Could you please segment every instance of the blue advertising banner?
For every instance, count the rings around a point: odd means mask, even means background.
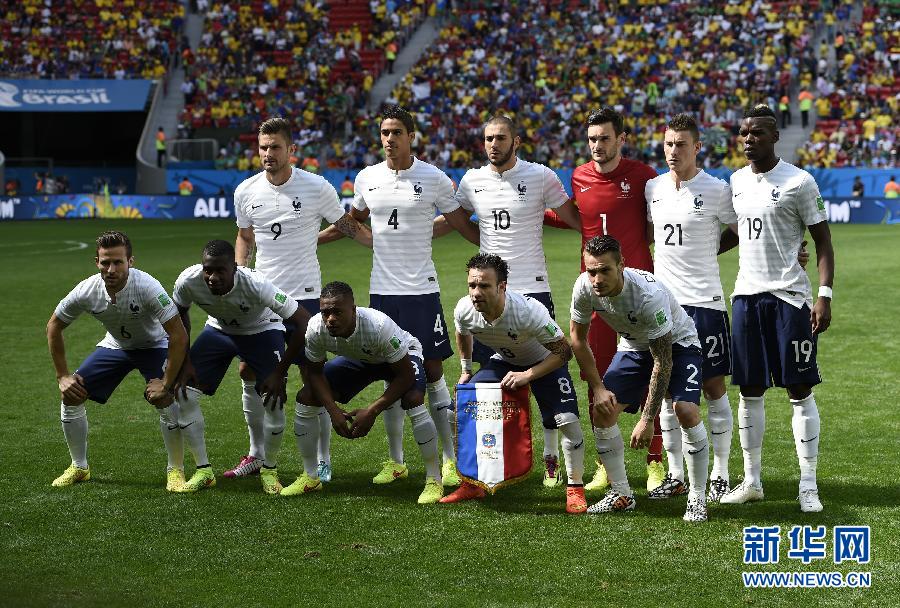
[[[885,185],[892,176],[900,176],[900,170],[854,168],[856,169],[811,169],[810,172],[816,180],[823,197],[850,197],[854,180],[858,176],[864,188],[865,195],[869,197],[878,197],[883,195]],[[167,190],[171,193],[177,192],[179,183],[185,176],[191,181],[197,194],[212,195],[222,192],[233,194],[235,188],[245,179],[257,172],[241,171],[233,169],[192,169],[187,167],[167,169]],[[359,170],[324,170],[322,174],[339,192],[341,183],[346,179],[354,180]],[[555,169],[567,192],[571,196],[570,190],[572,169]],[[466,169],[446,169],[445,172],[457,185],[465,173]],[[714,176],[727,181],[731,172],[726,169],[714,169],[706,171]],[[668,169],[664,167],[657,169],[661,173],[665,173]]]
[[[79,80],[28,80],[0,79],[0,112],[77,112],[142,111],[146,105],[151,85],[151,80],[125,80],[103,79]]]
[[[233,197],[162,196],[120,195],[69,194],[59,195],[0,197],[0,220],[60,219],[83,218],[126,219],[179,219],[202,218],[234,218]]]
[[[63,195],[43,195],[0,197],[0,220],[58,219],[77,218],[153,219],[225,218],[235,218],[233,196],[123,195],[67,194]],[[847,197],[825,197],[824,204],[831,223],[900,224],[900,199],[870,198],[854,199]],[[345,199],[345,207],[353,199]]]

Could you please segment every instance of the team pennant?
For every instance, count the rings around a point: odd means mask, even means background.
[[[531,472],[533,457],[530,421],[529,386],[513,390],[502,388],[498,382],[457,385],[456,394],[457,465],[461,476],[466,480],[492,493],[499,487],[520,481]]]

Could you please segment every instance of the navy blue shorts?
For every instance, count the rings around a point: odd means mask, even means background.
[[[453,355],[450,337],[444,317],[439,293],[416,295],[394,295],[370,294],[370,307],[386,314],[400,327],[418,339],[422,346],[424,360],[444,360]]]
[[[493,349],[483,344],[475,339],[473,345],[473,360],[483,366],[488,362],[495,353]],[[549,311],[551,318],[555,320],[555,310],[553,300],[550,292],[540,292],[538,293],[530,293],[525,295],[538,301],[544,305]]]
[[[727,312],[708,308],[685,305],[681,306],[694,322],[701,346],[703,356],[702,375],[705,380],[719,376],[732,375],[731,338],[730,324]]]
[[[359,393],[370,385],[377,381],[390,381],[395,377],[389,363],[374,364],[366,363],[342,356],[338,356],[326,362],[324,366],[324,374],[331,389],[334,400],[340,403],[347,404]],[[420,392],[424,395],[426,388],[426,380],[423,360],[416,356],[410,356],[415,375],[415,383],[410,390]]]
[[[126,350],[97,347],[81,364],[75,372],[83,378],[89,399],[98,403],[104,404],[124,378],[134,369],[138,369],[146,381],[163,377],[168,352],[168,348],[157,348]]]
[[[817,338],[812,333],[809,306],[805,304],[799,309],[769,293],[744,296],[735,296],[732,307],[733,325],[732,344],[734,365],[732,383],[739,386],[785,387],[793,385],[818,385],[821,381],[816,357],[817,351]]]
[[[534,395],[541,413],[543,427],[551,429],[558,427],[554,416],[563,413],[571,413],[578,416],[577,398],[567,365],[563,365],[552,372],[538,379],[531,383],[531,390]],[[526,371],[530,366],[515,366],[498,359],[489,359],[472,378],[468,383],[485,382],[500,382],[509,371],[517,372]]]
[[[633,414],[639,410],[648,390],[654,362],[650,351],[618,351],[603,378],[603,385],[616,395],[617,402],[628,405],[625,411]],[[699,404],[700,400],[702,376],[702,353],[696,346],[685,347],[679,344],[673,344],[672,349],[673,366],[668,388],[674,402],[687,402]]]
[[[298,304],[304,308],[312,316],[316,315],[320,310],[320,301],[317,297],[312,299],[296,300]],[[285,339],[285,345],[289,342],[295,328],[294,324],[286,321],[283,322],[286,330]],[[299,365],[304,364],[308,362],[305,356],[305,349],[301,348],[299,354],[292,363]]]
[[[257,388],[274,370],[284,353],[285,347],[284,332],[274,329],[251,335],[230,335],[207,325],[191,346],[190,357],[196,372],[198,388],[208,395],[215,393],[233,359],[237,356],[255,372]]]

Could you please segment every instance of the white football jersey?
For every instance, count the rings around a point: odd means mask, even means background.
[[[551,317],[546,307],[537,300],[515,292],[507,291],[504,309],[500,317],[490,324],[475,308],[469,296],[460,299],[454,310],[454,320],[457,332],[462,335],[472,335],[480,342],[496,351],[492,357],[513,365],[529,367],[544,360],[551,352],[542,345],[564,338],[561,328]]]
[[[370,308],[356,306],[356,327],[353,334],[347,338],[334,337],[329,334],[320,313],[313,316],[308,323],[306,335],[306,355],[309,360],[315,362],[325,361],[328,352],[367,363],[376,364],[397,362],[408,354],[422,359],[422,347],[418,340],[400,327],[384,313]]]
[[[412,166],[408,170],[395,171],[388,168],[386,162],[364,168],[355,179],[353,207],[359,210],[369,210],[373,235],[373,263],[370,281],[370,293],[386,295],[414,295],[441,292],[432,257],[433,220],[437,212],[448,213],[458,208],[450,178],[435,166],[414,158]]]
[[[654,226],[654,275],[667,286],[681,305],[697,306],[726,311],[717,258],[722,224],[734,224],[737,220],[731,201],[731,193],[729,184],[701,170],[693,179],[681,182],[681,188],[676,189],[672,174],[663,174],[647,182],[645,192],[648,208],[648,220]]]
[[[731,175],[732,202],[738,218],[739,252],[739,269],[733,295],[749,295],[768,292],[798,308],[812,303],[811,284],[805,271],[799,264],[797,257],[807,227],[827,220],[824,203],[815,180],[807,171],[780,160],[768,173],[754,174],[749,165]]]
[[[168,336],[162,325],[179,314],[161,283],[147,273],[131,267],[125,287],[117,293],[114,304],[100,273],[96,274],[80,282],[55,308],[55,316],[69,325],[82,313],[89,313],[106,328],[107,334],[96,346],[114,349],[131,350],[151,348],[164,348],[168,346]]]
[[[480,248],[482,252],[501,256],[509,265],[508,289],[521,293],[539,293],[551,291],[542,241],[545,209],[557,209],[569,199],[557,175],[547,166],[518,159],[516,164],[502,174],[493,170],[490,165],[467,171],[460,183],[455,197],[462,207],[478,216],[480,235]]]
[[[685,346],[700,346],[698,336],[693,322],[669,290],[649,272],[625,267],[624,272],[624,285],[621,293],[613,297],[600,297],[593,292],[587,271],[582,273],[575,282],[572,299],[571,319],[579,324],[590,325],[592,312],[596,312],[606,323],[620,335],[618,350],[637,351],[650,351],[649,341],[672,332],[672,342]]]
[[[319,298],[321,286],[321,275],[316,253],[318,235],[322,220],[333,223],[346,214],[335,190],[323,177],[295,168],[289,180],[280,186],[271,185],[263,171],[241,183],[235,191],[235,211],[238,228],[252,228],[255,236],[256,250],[255,268],[294,299],[298,300]]]
[[[227,334],[236,335],[250,335],[269,330],[285,330],[281,320],[289,318],[296,312],[298,304],[295,300],[277,288],[257,271],[241,267],[237,268],[234,285],[231,291],[221,296],[212,294],[205,282],[202,265],[196,264],[185,269],[177,278],[173,292],[173,299],[177,306],[186,308],[195,303],[209,314],[206,324]]]

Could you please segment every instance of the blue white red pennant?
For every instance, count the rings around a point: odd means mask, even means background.
[[[460,474],[465,480],[482,487],[493,494],[499,486],[511,484],[527,476],[531,472],[533,458],[530,419],[529,386],[513,390],[501,388],[500,383],[478,383],[457,386],[456,426],[457,430],[457,463]]]

